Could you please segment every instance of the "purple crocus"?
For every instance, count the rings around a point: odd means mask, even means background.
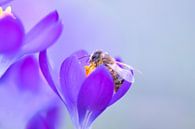
[[[37,112],[29,121],[26,126],[25,129],[56,129],[59,122],[58,119],[59,121],[59,116],[60,110],[58,105],[57,105],[51,104],[53,105],[50,105],[46,108],[42,110]]]
[[[32,56],[26,56],[12,65],[2,78],[0,82],[0,102],[1,100],[0,109],[0,128],[3,129],[9,128],[18,129],[24,129],[24,127],[31,117],[38,111],[41,111],[37,114],[41,114],[34,117],[33,117],[31,121],[41,120],[43,119],[38,119],[43,117],[44,121],[49,120],[48,123],[50,128],[48,129],[54,129],[52,125],[58,121],[52,111],[56,111],[54,110],[50,110],[50,108],[52,108],[58,106],[57,104],[59,104],[59,100],[56,95],[52,92],[50,88],[46,86],[46,84],[41,75],[39,68],[39,65],[37,60],[34,56],[30,55]],[[35,123],[34,127],[31,123],[31,127],[35,129],[41,129],[41,128],[35,128],[38,127],[40,126],[36,124]],[[42,111],[43,107],[47,109],[49,107],[49,113],[48,111],[46,112]],[[12,120],[11,124],[10,120]],[[42,129],[46,129],[47,128],[43,128]]]
[[[64,60],[61,66],[59,77],[59,80],[55,80],[54,74],[49,64],[47,57],[47,52],[45,51],[41,52],[39,58],[40,66],[43,74],[48,82],[50,86],[65,104],[69,113],[74,124],[77,129],[89,129],[96,118],[108,107],[120,99],[127,92],[130,87],[132,83],[124,81],[122,85],[117,92],[114,92],[114,84],[113,79],[108,69],[103,65],[99,66],[92,72],[88,75],[86,75],[85,67],[87,62],[83,57],[89,57],[88,53],[84,50],[80,50]]]
[[[11,12],[11,7],[7,7],[3,12],[1,8],[0,15],[0,78],[1,78],[10,66],[18,60],[25,55],[38,52],[43,50],[47,48],[53,44],[57,40],[60,35],[62,31],[62,24],[60,20],[59,19],[57,11],[52,12],[44,18],[27,33],[25,33],[24,27],[22,23],[19,18],[12,13]]]

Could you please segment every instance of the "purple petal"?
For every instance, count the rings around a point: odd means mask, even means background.
[[[17,61],[19,59],[20,55],[18,53],[14,53],[10,55],[0,55],[0,78],[2,78],[2,77],[11,65]]]
[[[115,57],[115,60],[118,62],[123,62],[121,57]],[[123,68],[123,66],[119,64],[117,65],[122,68]]]
[[[32,118],[29,122],[26,127],[26,129],[49,129],[49,128],[46,121],[44,119],[40,114],[38,114]]]
[[[6,16],[0,19],[0,54],[7,54],[16,52],[21,46],[23,42],[24,34],[24,29],[22,24],[18,18],[14,18],[13,16],[9,15]]]
[[[0,6],[10,2],[11,1],[13,0],[0,0]]]
[[[116,58],[115,56],[115,60],[119,62],[123,62],[121,57],[117,56]]]
[[[60,112],[58,111],[60,110],[59,107],[60,106],[53,105],[55,106],[51,107],[48,109],[45,118],[46,116],[46,120],[48,124],[48,125],[51,129],[55,129],[55,126],[58,122]]]
[[[44,50],[50,46],[55,43],[55,42],[59,37],[62,31],[62,25],[61,21],[59,21],[58,17],[58,13],[55,11],[51,13],[42,20],[29,32],[27,34],[25,38],[24,44],[22,48],[23,52],[25,53],[29,53],[38,52]]]
[[[55,127],[58,121],[57,122],[59,115],[59,108],[56,106],[52,106],[54,107],[49,107],[48,109],[41,111],[34,115],[29,121],[26,126],[26,129],[55,129]]]
[[[82,128],[86,128],[90,126],[92,122],[96,119],[99,114],[100,114],[105,110],[109,103],[112,97],[114,89],[114,85],[113,80],[110,74],[107,69],[103,66],[99,66],[94,72],[92,72],[89,76],[84,82],[81,88],[78,98],[78,108],[79,118],[80,124]]]
[[[41,78],[39,72],[39,68],[38,64],[36,60],[33,56],[29,56],[25,58],[20,62],[19,63],[19,64],[16,69],[18,69],[16,78],[17,78],[16,80],[18,85],[21,90],[26,90],[35,91],[40,88],[40,84]]]
[[[80,88],[82,84],[86,77],[85,73],[84,68],[76,57],[77,56],[71,56],[64,60],[64,61],[61,66],[60,74],[60,78],[61,86],[62,93],[66,101],[68,108],[70,112],[76,108],[77,104],[77,100]]]
[[[111,100],[109,104],[109,106],[113,104],[117,101],[124,96],[131,86],[132,83],[130,83],[126,81],[125,81],[119,89],[114,95]]]
[[[57,83],[56,81],[58,80],[53,80],[52,73],[53,73],[49,64],[47,57],[47,52],[46,50],[41,52],[40,51],[39,58],[39,62],[41,70],[43,74],[43,75],[47,81],[52,90],[59,96],[61,100],[63,100],[60,95],[56,87]]]
[[[77,57],[77,58],[81,63],[82,65],[83,63],[83,66],[87,65],[88,59],[89,61],[89,56],[90,56],[87,51],[83,50],[78,50],[80,51],[76,51],[75,53],[71,54]]]

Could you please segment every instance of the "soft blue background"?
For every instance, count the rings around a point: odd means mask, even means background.
[[[93,129],[195,129],[195,61],[194,57],[195,53],[195,0],[116,0],[72,0],[72,2],[65,0],[16,0],[12,4],[13,11],[20,17],[25,24],[26,29],[28,30],[45,15],[55,8],[59,10],[62,19],[64,24],[64,32],[58,43],[49,49],[50,53],[50,57],[56,70],[57,70],[62,60],[76,50],[82,48],[91,52],[97,49],[102,49],[109,52],[112,56],[120,56],[128,64],[130,64],[143,73],[136,73],[136,80],[134,85],[125,97],[107,110],[95,121]],[[59,129],[65,129],[65,123],[68,129],[72,128],[69,118],[64,120],[64,125]]]

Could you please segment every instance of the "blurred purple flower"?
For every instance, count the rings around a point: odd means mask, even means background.
[[[13,0],[0,0],[0,6],[5,4]]]
[[[27,54],[35,53],[43,50],[47,48],[53,44],[59,37],[62,31],[62,24],[60,20],[59,21],[58,13],[55,11],[52,12],[44,18],[27,33],[25,34],[24,28],[23,25],[18,17],[11,13],[11,8],[9,7],[4,11],[6,12],[0,12],[0,69],[0,78],[2,77],[9,67],[23,56]]]
[[[47,57],[46,51],[41,52],[39,58],[40,66],[43,74],[48,82],[50,86],[65,104],[71,116],[72,121],[77,129],[86,129],[90,128],[93,122],[107,107],[111,105],[117,101],[127,92],[131,85],[132,84],[125,81],[116,93],[114,91],[114,84],[113,79],[107,68],[103,65],[98,67],[88,76],[86,76],[85,70],[84,66],[86,65],[86,61],[79,60],[89,54],[86,51],[82,50],[73,54],[69,57],[65,59],[61,66],[60,73],[60,82],[52,77],[54,75],[51,70]],[[60,86],[59,89],[55,86]]]
[[[59,121],[59,114],[60,114],[59,110],[60,110],[58,105],[54,104],[48,107],[44,110],[40,111],[33,116],[29,121],[27,124],[25,129],[56,129],[59,122],[58,119]]]
[[[36,91],[38,89],[39,89],[41,82],[42,81],[41,78],[39,71],[39,66],[37,60],[32,56],[27,56],[29,57],[25,57],[18,65],[18,69],[16,78],[17,84],[19,87],[20,88],[25,90]]]
[[[54,106],[59,103],[59,100],[43,80],[43,76],[41,76],[39,69],[39,65],[35,57],[31,55],[32,56],[27,56],[19,61],[12,65],[2,78],[0,82],[0,99],[1,103],[0,110],[0,128],[23,128],[32,116],[33,115],[39,111],[44,107],[48,107],[48,103],[55,102],[53,106]],[[56,117],[52,117],[56,114],[53,114],[51,110],[50,112],[44,113],[41,112],[41,116],[39,116],[37,115],[34,119],[35,122],[40,122],[37,120],[42,120],[43,118],[42,117],[44,117],[44,121],[49,120],[51,124],[52,123],[51,121],[55,122],[53,121],[57,121]],[[48,125],[51,129],[55,129],[53,125]],[[14,120],[12,121],[14,122],[9,122],[10,119]],[[42,116],[48,114],[47,118],[45,118],[47,116]],[[36,129],[35,125],[30,127],[34,127]],[[37,127],[39,126],[36,123]],[[9,115],[6,114],[9,113]]]
[[[21,91],[38,92],[40,90],[41,86],[43,83],[42,79],[43,79],[40,73],[39,66],[39,65],[35,57],[31,55],[29,56],[27,56],[19,61],[13,64],[9,69],[4,75],[1,79],[1,83],[4,79],[4,81],[8,81],[12,82],[16,84],[16,88]]]

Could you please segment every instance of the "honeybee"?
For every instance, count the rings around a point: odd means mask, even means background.
[[[112,76],[114,81],[115,87],[115,92],[117,92],[120,87],[123,83],[124,81],[128,81],[128,82],[132,83],[134,82],[133,69],[132,67],[128,65],[117,61],[111,56],[106,52],[100,51],[102,50],[98,50],[94,52],[90,55],[89,61],[89,65],[85,67],[87,75],[91,73],[95,68],[101,65],[105,65],[107,69],[108,69]]]

